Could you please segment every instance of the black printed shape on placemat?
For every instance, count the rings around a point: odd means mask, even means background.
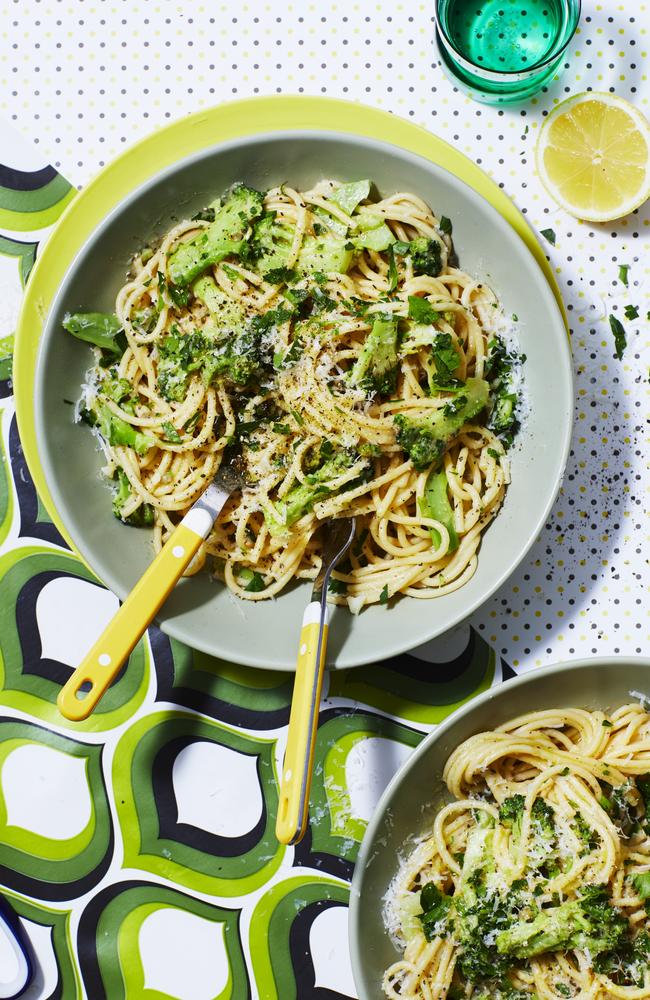
[[[39,498],[25,459],[18,432],[16,418],[13,417],[9,434],[9,445],[11,469],[18,500],[20,515],[20,523],[19,536],[37,538],[67,549],[67,544],[55,526],[50,520]]]
[[[42,643],[37,621],[36,608],[38,597],[47,584],[57,579],[65,578],[80,580],[75,574],[56,571],[44,571],[29,579],[21,589],[16,602],[16,622],[23,658],[23,673],[39,676],[62,685],[68,680],[74,668],[67,664],[42,656]],[[126,668],[126,663],[116,677],[112,684],[117,684],[122,677]],[[103,589],[100,584],[86,581],[91,586]]]
[[[238,857],[245,854],[254,848],[262,838],[267,824],[267,811],[265,799],[262,795],[262,808],[260,817],[255,826],[244,834],[236,837],[221,836],[187,823],[179,822],[177,801],[175,797],[172,775],[175,761],[183,750],[197,742],[193,737],[181,737],[173,740],[163,746],[155,757],[152,770],[152,789],[158,817],[160,838],[177,842],[214,857]],[[262,788],[262,778],[260,774],[258,761],[257,775]]]
[[[297,986],[296,995],[301,1000],[350,1000],[350,996],[332,990],[326,987],[316,986],[316,974],[313,962],[310,944],[310,937],[313,925],[317,917],[326,910],[343,904],[335,900],[321,899],[308,905],[298,912],[291,925],[289,936],[289,949]]]

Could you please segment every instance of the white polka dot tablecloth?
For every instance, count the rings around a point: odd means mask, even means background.
[[[538,181],[534,168],[534,148],[542,119],[560,99],[587,89],[612,90],[650,113],[647,64],[650,35],[650,6],[644,3],[597,4],[587,0],[562,76],[527,104],[498,109],[471,102],[443,76],[435,49],[432,4],[397,3],[371,14],[363,3],[297,4],[263,3],[191,5],[143,2],[28,2],[8,3],[1,44],[8,79],[0,109],[38,147],[43,163],[50,162],[78,187],[126,146],[169,120],[224,100],[270,93],[323,94],[371,104],[418,122],[462,150],[501,185],[537,230],[553,229],[557,245],[545,247],[561,288],[571,324],[576,377],[576,429],[565,484],[543,535],[522,567],[473,620],[482,633],[517,668],[575,655],[640,652],[650,644],[650,616],[646,574],[650,545],[646,517],[649,477],[644,449],[649,394],[650,326],[646,320],[649,298],[650,206],[619,222],[595,227],[573,220],[553,203]],[[629,344],[623,362],[615,360],[607,314],[621,315],[626,304],[639,306],[639,320],[625,321]],[[630,264],[628,288],[617,279],[619,264]]]
[[[650,115],[647,73],[650,11],[647,3],[583,3],[582,18],[561,76],[529,103],[498,108],[476,104],[457,91],[442,73],[435,48],[432,4],[290,3],[203,4],[5,0],[0,36],[3,69],[0,199],[0,650],[3,673],[0,697],[0,884],[20,917],[41,973],[28,1000],[157,996],[191,1000],[216,997],[312,1000],[355,996],[345,948],[347,887],[361,835],[387,779],[422,736],[464,699],[509,675],[562,658],[650,652],[650,484],[648,420],[650,401],[650,203],[620,222],[597,226],[575,221],[555,205],[535,177],[534,150],[542,119],[562,98],[589,89],[616,92]],[[320,718],[310,835],[298,849],[279,850],[271,831],[291,693],[290,678],[212,664],[152,629],[93,722],[81,730],[63,726],[54,706],[57,689],[117,605],[64,546],[36,496],[22,457],[14,417],[8,356],[22,285],[41,241],[71,192],[122,150],[164,123],[225,100],[278,93],[325,95],[383,108],[434,131],[481,166],[513,199],[539,235],[562,292],[570,323],[575,373],[575,427],[564,485],[540,537],[520,567],[465,627],[443,641],[370,671],[364,669],[330,677]],[[625,355],[617,360],[609,316],[620,318],[628,334]],[[40,813],[20,789],[48,786]],[[400,694],[399,677],[408,677],[409,695]]]

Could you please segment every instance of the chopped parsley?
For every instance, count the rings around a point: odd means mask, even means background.
[[[628,288],[628,276],[630,268],[630,265],[625,264],[623,265],[619,265],[618,272],[618,279]]]
[[[633,320],[639,317],[639,311],[637,306],[633,305],[625,305],[624,311],[625,317],[629,320]]]
[[[328,588],[329,592],[338,595],[343,595],[347,593],[347,584],[343,581],[330,577],[328,584]]]
[[[387,604],[389,599],[388,586],[389,585],[385,584],[381,592],[379,599],[379,603],[385,605]]]
[[[548,229],[540,230],[540,234],[553,246],[557,245],[556,244],[556,235],[553,229]]]
[[[294,281],[297,277],[297,272],[293,269],[285,266],[282,266],[268,270],[263,276],[264,280],[272,284],[285,284]]]
[[[419,323],[428,324],[432,324],[440,319],[440,314],[434,310],[430,304],[426,299],[416,296],[408,296],[408,313],[409,317]]]
[[[439,223],[439,230],[444,233],[449,235],[452,231],[452,223],[450,219],[445,216],[441,216]]]
[[[440,333],[434,338],[432,346],[432,357],[436,368],[436,372],[431,381],[439,388],[459,388],[463,384],[453,375],[460,363],[460,359],[454,347],[451,334],[447,333]]]

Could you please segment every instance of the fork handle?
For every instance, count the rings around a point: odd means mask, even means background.
[[[62,716],[73,721],[81,721],[89,716],[115,677],[198,550],[214,523],[207,511],[190,510],[174,531],[119,609],[95,644],[59,692],[57,703]]]
[[[328,628],[328,609],[315,601],[309,604],[304,612],[288,732],[287,745],[283,767],[276,825],[276,835],[279,842],[285,844],[295,844],[303,838],[307,827],[314,752],[326,653]]]

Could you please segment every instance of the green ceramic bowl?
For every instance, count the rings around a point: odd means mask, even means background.
[[[441,167],[401,149],[366,138],[337,133],[296,131],[260,135],[218,145],[177,163],[138,188],[109,214],[76,256],[49,312],[40,345],[34,393],[37,443],[52,500],[72,541],[97,575],[123,600],[152,559],[148,532],[124,527],[112,516],[109,491],[98,475],[102,460],[92,436],[72,422],[72,408],[62,401],[76,399],[91,357],[87,347],[63,332],[60,321],[67,310],[111,310],[132,253],[148,239],[162,233],[173,221],[190,215],[238,179],[261,189],[288,179],[297,187],[308,187],[324,175],[344,180],[371,176],[382,194],[411,189],[453,220],[455,245],[463,268],[488,280],[500,295],[508,312],[519,316],[521,347],[527,355],[526,378],[530,415],[512,457],[512,482],[504,507],[481,543],[478,571],[460,591],[432,601],[402,599],[390,607],[372,607],[355,619],[343,609],[336,611],[330,632],[329,659],[343,668],[386,658],[431,639],[463,620],[499,587],[528,551],[543,525],[561,482],[569,446],[573,400],[570,351],[561,313],[541,270],[518,235],[484,199]],[[271,669],[294,669],[297,637],[302,610],[309,597],[309,584],[292,587],[277,600],[253,605],[238,601],[205,573],[179,584],[161,612],[158,623],[169,635],[196,648],[228,660]]]
[[[363,839],[352,883],[350,909],[350,945],[354,977],[360,1000],[384,1000],[381,983],[384,970],[400,956],[385,930],[382,917],[383,899],[398,867],[399,859],[408,853],[417,838],[431,830],[436,813],[453,798],[442,781],[443,768],[452,751],[470,736],[493,728],[528,711],[574,706],[591,710],[612,710],[634,699],[630,692],[640,692],[650,697],[650,659],[592,659],[567,662],[536,670],[491,689],[454,713],[422,742],[394,777],[382,796]]]

